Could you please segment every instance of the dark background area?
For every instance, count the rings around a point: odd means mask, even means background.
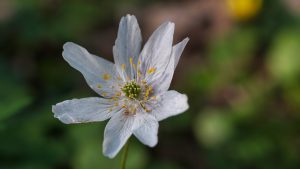
[[[92,53],[112,61],[112,47],[117,34],[118,24],[121,17],[129,13],[137,16],[145,42],[156,27],[166,20],[176,22],[175,44],[188,35],[190,40],[176,70],[171,88],[188,95],[189,99],[190,109],[183,114],[160,122],[159,143],[155,148],[148,148],[132,137],[129,153],[128,169],[300,169],[300,0],[168,0],[164,1],[152,0],[145,1],[131,0],[125,1],[105,0],[0,0],[0,169],[48,169],[52,168],[63,169],[89,169],[93,168],[110,169],[119,167],[120,155],[111,160],[103,156],[102,151],[103,132],[106,122],[74,125],[66,125],[54,118],[51,109],[52,105],[67,99],[95,96],[97,95],[89,88],[81,74],[67,64],[61,56],[63,43],[72,41],[85,47]]]

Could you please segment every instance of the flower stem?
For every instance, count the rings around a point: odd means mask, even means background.
[[[127,158],[128,154],[129,144],[129,140],[128,140],[123,149],[123,152],[121,160],[121,164],[120,169],[125,169],[126,167]]]

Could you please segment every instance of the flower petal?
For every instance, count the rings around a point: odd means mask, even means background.
[[[186,95],[178,93],[177,91],[172,90],[166,92],[160,96],[159,101],[158,107],[152,111],[152,115],[155,116],[158,121],[160,121],[172,116],[178,115],[178,114],[182,113],[188,109],[189,107],[187,100],[188,99]]]
[[[103,151],[104,155],[110,158],[112,158],[116,156],[116,155],[120,150],[126,142],[131,135],[132,134],[132,130],[134,123],[134,117],[132,116],[127,116],[123,114],[125,113],[119,112],[117,113],[119,114],[114,115],[110,120],[107,125],[104,132]]]
[[[104,59],[94,55],[90,54],[87,50],[80,46],[71,42],[68,42],[64,44],[63,48],[64,50],[62,54],[64,59],[74,68],[81,72],[85,78],[90,87],[95,91],[101,95],[105,97],[106,95],[111,93],[113,92],[111,87],[110,86],[115,83],[114,82],[116,76],[116,72],[114,66],[114,64]]]
[[[103,151],[104,155],[110,158],[112,158],[116,156],[116,155],[124,145],[129,138],[132,134],[134,130],[135,130],[141,126],[143,121],[142,118],[143,114],[139,113],[138,113],[134,115],[126,115],[122,109],[121,111],[120,111],[114,115],[112,117],[109,121],[105,129],[104,134]]]
[[[169,22],[165,22],[167,23],[163,23],[158,29],[157,28],[151,36],[148,41],[145,45],[140,55],[140,64],[138,64],[138,70],[140,70],[142,78],[146,78],[146,81],[150,84],[156,77],[161,75],[165,70],[169,62],[172,49],[173,36],[174,32],[174,23]]]
[[[169,88],[173,77],[174,71],[179,61],[181,55],[186,45],[189,40],[189,38],[185,38],[184,40],[177,44],[173,46],[171,57],[168,65],[166,69],[161,76],[158,76],[153,83],[154,89],[157,90],[153,92],[158,93],[159,93],[167,91]]]
[[[123,80],[126,80],[127,76],[132,79],[135,74],[136,74],[132,64],[137,64],[138,57],[141,49],[142,38],[141,33],[136,17],[132,15],[128,15],[124,17],[122,17],[122,18],[119,25],[118,35],[116,40],[113,49],[114,58],[118,72],[122,75]],[[130,58],[132,58],[132,63],[130,63]]]
[[[133,131],[134,134],[142,143],[151,147],[153,147],[157,144],[158,140],[157,136],[158,132],[158,128],[159,126],[158,122],[154,116],[145,113],[143,117],[142,122],[140,127]]]
[[[184,49],[189,40],[189,38],[186,38],[179,43],[173,46],[171,58],[174,58],[174,63],[175,63],[174,67],[174,71],[177,66],[180,58],[180,56],[181,56]]]
[[[68,100],[65,101],[52,106],[52,113],[53,111],[55,117],[59,119],[62,122],[67,124],[74,123],[83,123],[90,122],[103,121],[110,118],[111,116],[116,110],[113,109],[109,110],[112,106],[111,102],[107,99],[99,98],[95,97],[92,97],[88,98]]]

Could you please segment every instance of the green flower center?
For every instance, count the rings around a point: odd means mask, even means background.
[[[131,99],[135,99],[139,98],[140,92],[141,94],[141,88],[136,82],[132,81],[131,82],[127,82],[121,89],[124,93],[126,96],[127,97]]]

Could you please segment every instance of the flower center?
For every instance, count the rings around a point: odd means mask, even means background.
[[[136,82],[132,81],[131,82],[127,82],[121,89],[126,96],[127,97],[131,99],[138,99],[140,95],[141,91],[141,89],[140,84],[139,86]]]

